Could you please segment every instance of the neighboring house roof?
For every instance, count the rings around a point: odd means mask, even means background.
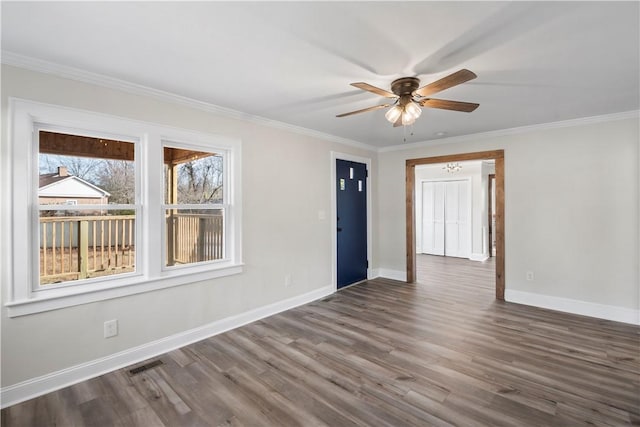
[[[61,176],[57,173],[44,174],[39,176],[39,190],[38,192],[40,197],[109,197],[110,193],[78,177],[70,175],[66,175]]]
[[[48,174],[43,174],[39,176],[39,188],[42,188],[47,186],[53,183],[66,179],[70,177],[69,175],[65,176],[61,176],[56,173],[50,173]]]

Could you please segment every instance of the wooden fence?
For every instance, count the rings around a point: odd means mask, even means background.
[[[114,215],[110,216],[96,215],[97,216],[40,217],[40,284],[46,284],[135,271],[135,215]],[[220,213],[193,214],[169,212],[166,217],[168,237],[166,266],[221,259],[224,257],[223,234],[223,217]]]
[[[52,217],[40,217],[40,283],[43,284],[131,271],[135,270],[135,215],[116,215],[112,216]]]
[[[167,265],[183,264],[221,259],[224,257],[223,238],[223,216],[217,212],[213,214],[209,213],[203,214],[169,213],[167,217],[167,225],[168,235],[172,237],[167,249]]]

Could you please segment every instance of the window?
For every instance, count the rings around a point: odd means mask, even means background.
[[[225,258],[224,236],[225,214],[227,207],[224,202],[224,155],[219,153],[199,151],[171,146],[164,146],[164,162],[165,204],[163,208],[166,225],[164,229],[165,251],[165,266],[169,267],[220,260]]]
[[[11,317],[158,289],[235,274],[242,271],[240,232],[241,216],[240,177],[240,140],[144,123],[78,110],[11,99],[10,156],[2,156],[0,169],[9,170],[12,185],[10,198],[3,192],[2,205],[11,207],[11,214],[2,216],[13,233],[1,242],[9,247],[11,271],[2,273],[10,287],[6,304]]]
[[[39,287],[65,285],[71,282],[136,272],[136,230],[139,225],[139,206],[136,202],[135,143],[81,135],[48,131],[41,127],[38,131],[38,160],[39,172],[37,188],[39,217],[38,232],[39,243],[38,258]]]

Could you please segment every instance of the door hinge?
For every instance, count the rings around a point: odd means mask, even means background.
[[[366,263],[366,267],[369,268],[369,262],[367,259]]]

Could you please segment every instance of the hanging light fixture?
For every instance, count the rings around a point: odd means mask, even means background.
[[[442,169],[447,171],[449,173],[455,173],[461,170],[462,168],[462,166],[457,162],[453,163],[447,163]]]
[[[406,126],[406,125],[410,125],[414,123],[416,119],[420,116],[422,111],[418,104],[414,101],[410,101],[405,104],[402,119],[402,124]]]
[[[404,126],[413,124],[417,118],[422,114],[422,110],[417,102],[413,101],[410,95],[402,95],[397,104],[392,107],[385,115],[386,119],[390,122],[395,124],[399,119]]]
[[[386,118],[389,122],[394,123],[398,120],[403,113],[403,108],[398,105],[396,105],[389,109],[385,115]]]

